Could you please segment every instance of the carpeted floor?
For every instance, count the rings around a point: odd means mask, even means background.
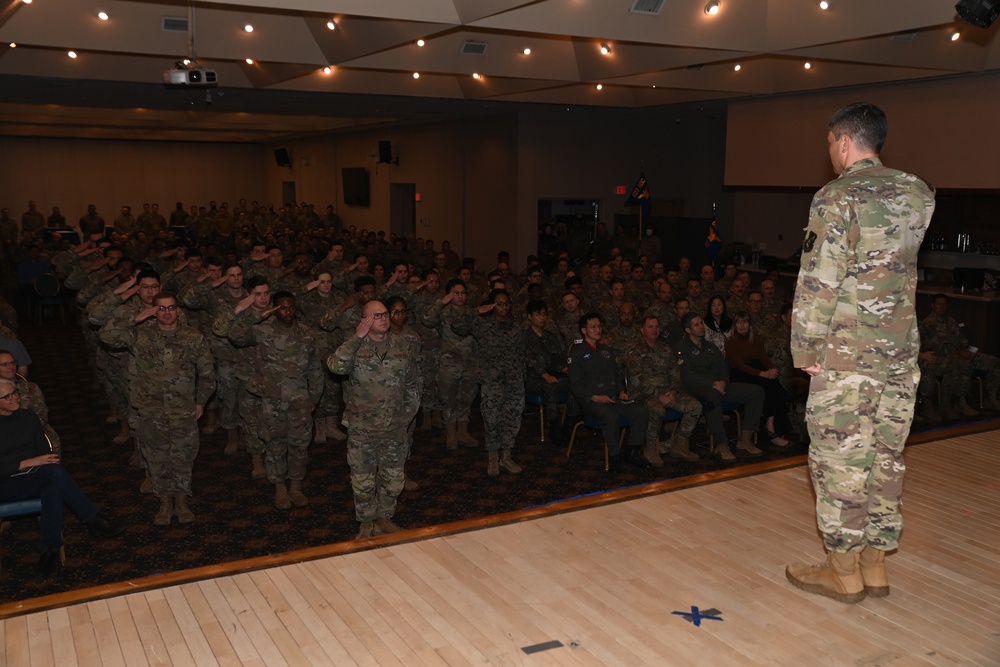
[[[225,456],[225,432],[204,437],[195,465],[191,506],[197,520],[186,526],[157,527],[151,523],[159,502],[152,496],[138,493],[143,471],[129,464],[131,447],[111,444],[118,427],[104,423],[109,407],[89,368],[79,327],[49,322],[44,328],[22,323],[20,336],[34,358],[30,377],[43,388],[50,408],[50,421],[63,439],[63,462],[84,490],[101,507],[129,526],[123,537],[107,540],[93,539],[75,517],[67,515],[64,527],[67,562],[47,583],[35,582],[37,518],[15,519],[4,527],[0,603],[197,567],[349,540],[357,534],[344,445],[331,442],[310,447],[309,474],[303,486],[311,505],[282,512],[273,506],[273,487],[265,480],[251,480],[249,455]],[[671,461],[659,471],[628,468],[615,478],[604,474],[600,436],[584,429],[570,460],[563,450],[538,442],[538,413],[526,414],[514,458],[526,468],[520,476],[486,477],[486,453],[481,449],[446,450],[443,433],[417,434],[406,474],[421,487],[400,497],[396,520],[402,527],[421,527],[509,512],[562,499],[729,467],[713,461],[690,465]],[[765,458],[783,458],[805,453],[805,445],[767,451]],[[482,438],[482,421],[475,412],[472,433]],[[693,441],[705,442],[704,426],[700,426]]]

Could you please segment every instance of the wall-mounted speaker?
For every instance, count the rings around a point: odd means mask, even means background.
[[[277,166],[282,167],[291,167],[292,163],[290,155],[286,148],[274,149],[274,155]]]
[[[380,140],[378,143],[378,162],[384,164],[392,163],[392,149],[391,142],[387,140]]]

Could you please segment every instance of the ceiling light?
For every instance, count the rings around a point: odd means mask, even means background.
[[[473,73],[472,76],[474,79],[478,80],[482,78],[482,77],[483,76],[478,73]]]
[[[331,74],[332,70],[331,67],[327,66],[322,69],[322,72],[327,75]]]
[[[822,10],[826,10],[830,8],[830,4],[831,3],[826,0],[822,0],[819,4],[819,6]]]
[[[67,52],[68,57],[72,59],[73,59],[77,58],[77,54],[76,52],[71,50]]]
[[[248,33],[252,33],[254,31],[254,27],[251,22],[247,22],[243,27],[243,30]]]
[[[418,47],[422,47],[426,44],[425,40],[421,39],[418,39],[416,43]]]
[[[736,64],[734,67],[734,71],[738,71],[737,72],[741,70],[741,66],[740,64]]]
[[[531,48],[529,47],[525,47],[522,51],[523,55],[530,55],[531,53]]]
[[[951,41],[956,41],[960,38],[961,34],[961,32],[957,30],[955,30],[950,37]]]
[[[326,27],[331,31],[336,29],[336,25],[335,21],[332,19],[326,23]]]
[[[414,79],[419,79],[420,77],[420,73],[418,72],[414,72],[413,75],[412,75]]]
[[[809,62],[805,62],[804,64],[804,68],[808,70],[812,68],[812,64]]]
[[[720,7],[720,2],[717,0],[711,0],[705,7],[704,12],[709,15],[715,15],[719,13]]]
[[[605,43],[601,43],[600,49],[601,53],[605,55],[609,55],[612,51],[611,46]]]
[[[183,65],[187,66],[191,64],[192,60],[186,58],[181,61]]]
[[[16,48],[17,48],[17,44],[15,42],[11,42],[10,44],[9,42],[9,48],[13,49]]]
[[[21,1],[25,4],[31,4],[32,0],[23,0]]]
[[[109,15],[106,11],[102,10],[99,10],[96,15],[98,19],[102,21],[106,21],[109,19]]]
[[[248,59],[245,59],[246,64],[251,65],[255,64],[254,63],[254,60],[250,58],[246,58]]]
[[[599,91],[603,89],[603,85],[599,83],[600,84],[596,84],[595,88]]]

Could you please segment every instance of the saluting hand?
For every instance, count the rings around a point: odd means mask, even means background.
[[[140,311],[134,316],[134,320],[136,324],[140,323],[154,316],[158,310],[158,306],[150,306]]]
[[[234,309],[234,314],[239,314],[243,312],[253,304],[255,298],[253,294],[249,294],[241,300]]]
[[[494,303],[487,304],[481,305],[478,309],[479,314],[485,314],[495,309],[496,304]]]
[[[123,300],[129,297],[124,297],[124,293],[128,291],[135,286],[136,282],[136,278],[133,276],[132,278],[116,287],[113,293],[117,295],[123,296]]]
[[[375,319],[373,314],[364,317],[359,323],[356,329],[356,335],[360,338],[364,338],[370,330],[373,324]]]
[[[314,280],[305,285],[304,289],[306,292],[311,291],[317,287],[319,287],[318,286],[320,282],[319,280]]]

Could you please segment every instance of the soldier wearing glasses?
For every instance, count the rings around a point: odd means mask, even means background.
[[[186,502],[190,495],[193,463],[199,448],[198,420],[216,387],[214,366],[209,345],[198,330],[179,322],[180,311],[174,293],[164,291],[157,294],[151,305],[133,313],[126,311],[117,313],[98,333],[103,342],[113,348],[126,348],[131,352],[130,375],[130,404],[139,417],[136,431],[139,448],[147,464],[153,492],[160,500],[160,507],[154,518],[155,525],[168,525],[175,514],[181,523],[193,522],[194,516]]]

